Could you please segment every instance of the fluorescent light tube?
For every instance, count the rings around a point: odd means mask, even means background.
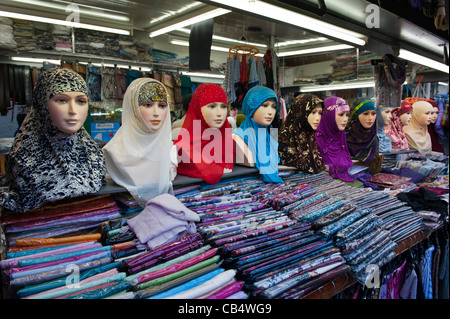
[[[442,82],[438,82],[438,85],[447,86],[448,86],[448,83]]]
[[[324,37],[319,37],[315,38],[312,38],[300,40],[296,40],[281,42],[276,43],[275,46],[276,47],[287,46],[299,44],[304,44],[312,42],[321,41],[327,41],[328,39]]]
[[[351,83],[340,83],[324,85],[310,85],[300,86],[300,92],[313,92],[331,90],[353,89],[354,88],[367,88],[374,87],[374,82],[375,81],[372,80],[368,81],[359,81]]]
[[[93,9],[85,10],[83,5],[73,3],[78,6],[78,7],[83,6],[83,7],[79,8],[79,13],[81,14],[99,17],[117,21],[129,22],[130,20],[129,16],[104,12],[99,10],[104,10],[100,8],[89,7]],[[55,3],[50,3],[42,1],[36,0],[12,0],[15,2],[23,3],[33,5],[50,8],[57,9],[65,11],[68,5],[72,3],[66,2],[62,2],[61,4]]]
[[[112,28],[104,27],[93,25],[68,21],[49,18],[42,17],[23,14],[8,12],[4,11],[0,11],[0,16],[19,19],[35,21],[36,22],[40,22],[52,24],[63,25],[70,27],[86,29],[112,33],[125,35],[129,35],[130,31]]]
[[[37,63],[41,63],[46,62],[54,64],[60,64],[61,62],[60,60],[48,59],[35,58],[19,57],[11,57],[11,60],[16,61],[24,62]]]
[[[231,12],[230,10],[223,9],[219,8],[199,15],[168,26],[152,32],[150,32],[149,37],[154,37],[174,30],[206,20],[212,18]]]
[[[365,36],[351,31],[307,16],[293,11],[289,10],[261,1],[257,0],[248,1],[244,0],[210,0],[213,2],[229,6],[258,15],[276,20],[316,32],[362,46],[366,43]]]
[[[449,73],[449,66],[443,63],[438,62],[434,60],[423,56],[404,49],[400,49],[399,52],[399,58],[403,59],[422,65],[441,71],[445,73]]]
[[[219,74],[206,73],[198,72],[182,72],[181,71],[182,75],[192,76],[203,77],[220,78],[225,78],[225,75]]]
[[[312,48],[293,51],[281,52],[277,53],[277,56],[280,57],[296,55],[310,54],[313,53],[326,52],[340,50],[353,48],[353,46],[342,44],[338,45],[328,46]]]

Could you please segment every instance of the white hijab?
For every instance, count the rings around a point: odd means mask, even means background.
[[[122,125],[114,136],[103,148],[107,171],[113,180],[118,184],[126,188],[139,204],[143,208],[146,202],[159,195],[173,191],[170,176],[171,161],[170,154],[172,148],[170,110],[168,108],[166,118],[158,131],[151,131],[145,123],[139,110],[139,93],[142,86],[150,82],[160,86],[164,89],[166,102],[169,106],[167,88],[160,82],[151,78],[140,78],[133,81],[126,90],[123,101],[122,110]]]

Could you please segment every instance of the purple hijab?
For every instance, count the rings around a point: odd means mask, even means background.
[[[337,126],[335,116],[336,112],[340,113],[344,111],[349,111],[348,103],[344,99],[337,97],[329,97],[324,100],[324,110],[318,127],[315,134],[318,147],[324,163],[329,166],[329,173],[331,177],[339,179],[343,181],[350,182],[355,181],[349,175],[348,170],[353,164],[348,150],[345,132],[344,130],[341,131]]]

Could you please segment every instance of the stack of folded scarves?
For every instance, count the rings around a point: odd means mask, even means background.
[[[97,195],[59,201],[26,213],[19,214],[11,212],[4,212],[2,219],[2,225],[8,245],[5,259],[1,261],[1,267],[4,275],[8,278],[10,294],[21,298],[56,298],[69,297],[69,293],[74,295],[70,298],[76,298],[90,291],[89,296],[93,298],[104,295],[106,290],[109,295],[118,289],[123,290],[122,283],[125,273],[118,273],[118,264],[113,262],[119,252],[128,251],[136,251],[136,245],[135,241],[125,242],[115,245],[105,245],[101,244],[103,227],[113,221],[123,218],[116,203],[110,195]],[[60,287],[66,287],[69,280],[75,280],[74,274],[80,274],[80,280],[86,279],[86,286],[82,280],[76,288],[72,287],[68,290]],[[60,291],[54,294],[49,291],[56,288]]]

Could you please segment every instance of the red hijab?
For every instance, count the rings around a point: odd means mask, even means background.
[[[235,151],[230,127],[227,119],[219,130],[210,129],[202,115],[201,108],[210,103],[216,102],[227,103],[226,92],[218,84],[205,83],[197,87],[193,94],[185,120],[181,130],[177,138],[174,143],[177,147],[179,160],[177,172],[179,174],[191,177],[200,178],[210,184],[215,184],[219,182],[223,174],[225,168],[232,169]]]

